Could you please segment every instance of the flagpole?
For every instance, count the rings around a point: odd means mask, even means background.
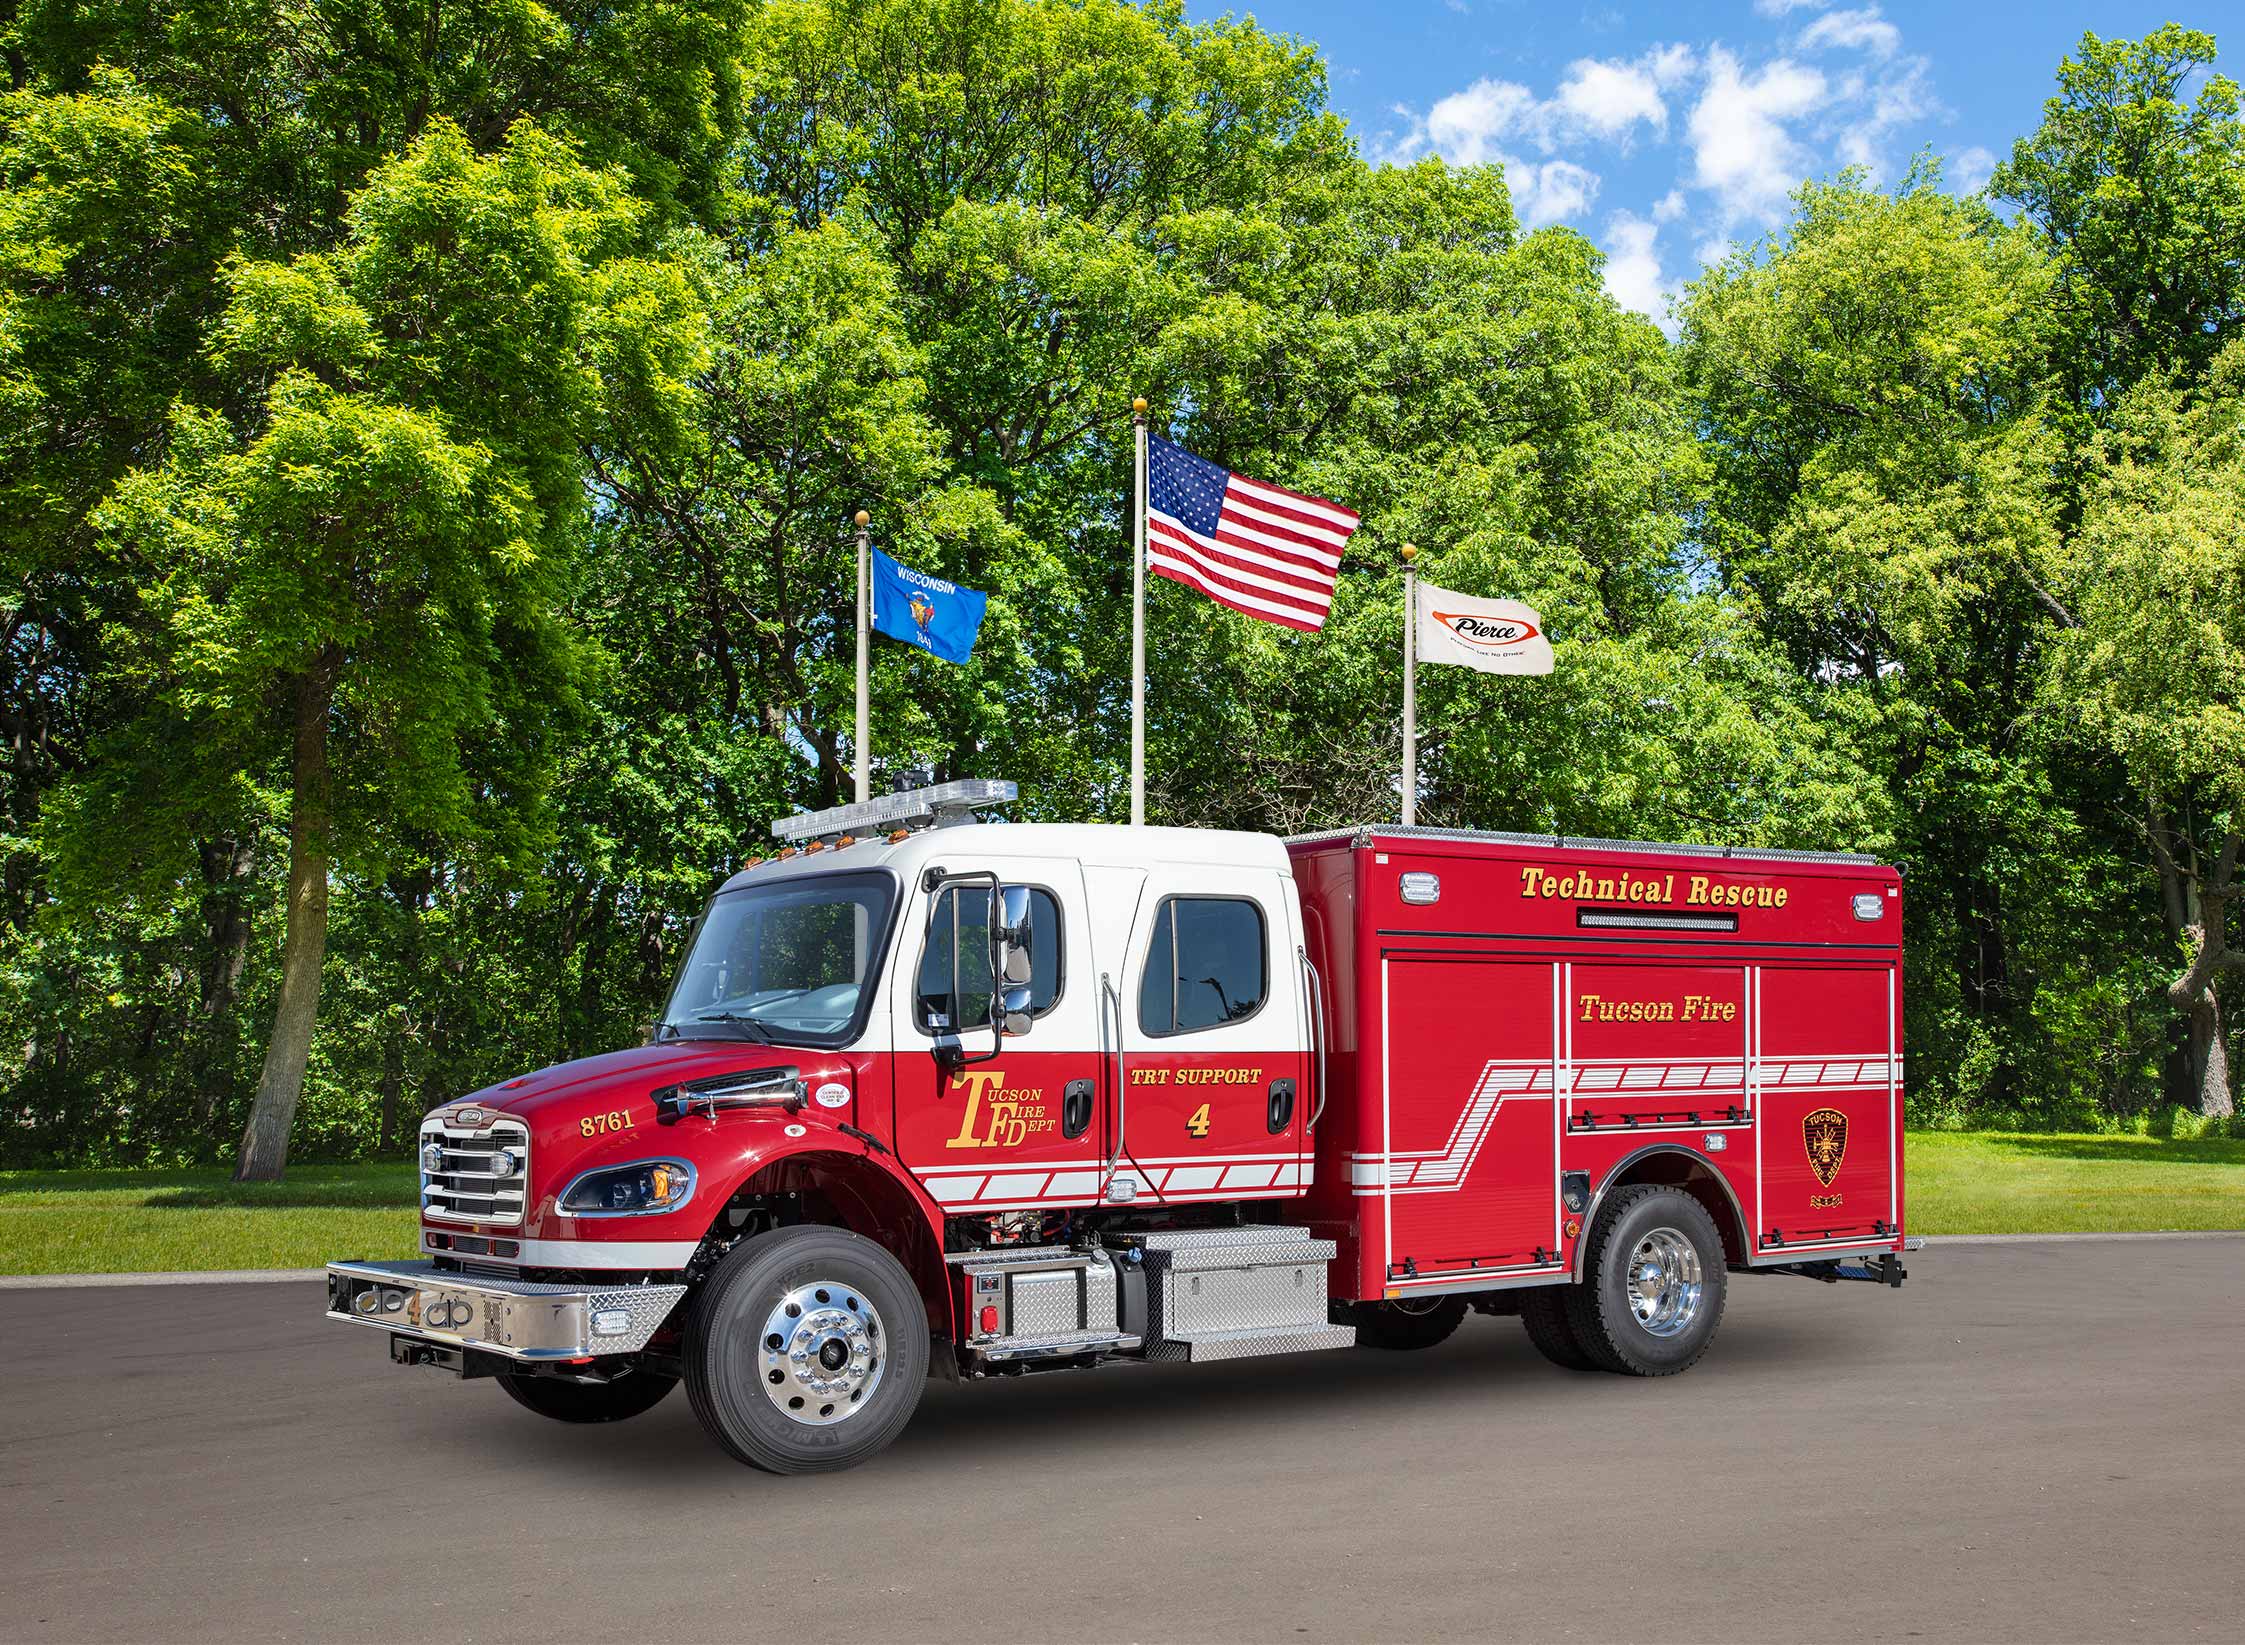
[[[1417,618],[1413,561],[1418,551],[1413,544],[1404,543],[1399,550],[1404,570],[1403,757],[1400,820],[1405,828],[1415,824],[1417,776],[1415,671]]]
[[[1132,586],[1132,712],[1130,770],[1131,824],[1136,827],[1144,824],[1145,712],[1145,643],[1144,628],[1146,541],[1147,469],[1148,453],[1146,415],[1149,403],[1142,397],[1132,399],[1135,445]]]
[[[869,739],[869,592],[870,570],[868,512],[861,509],[855,513],[856,539],[856,654],[854,780],[855,799],[861,803],[869,798],[870,768]]]

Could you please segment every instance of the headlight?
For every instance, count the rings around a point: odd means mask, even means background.
[[[563,1193],[557,1206],[561,1214],[583,1216],[643,1214],[673,1210],[686,1203],[693,1191],[694,1175],[691,1166],[676,1161],[654,1160],[595,1170],[578,1177]]]
[[[423,1172],[434,1174],[441,1171],[444,1157],[444,1150],[440,1143],[432,1141],[423,1146],[420,1152],[420,1161]]]
[[[520,1167],[520,1159],[511,1148],[499,1148],[490,1157],[491,1172],[497,1177],[512,1177]]]

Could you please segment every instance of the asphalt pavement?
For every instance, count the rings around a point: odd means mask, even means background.
[[[323,1320],[320,1287],[307,1283],[0,1291],[0,1640],[796,1640],[819,1645],[915,1640],[2004,1640],[2237,1639],[2244,1614],[2245,1342],[2240,1238],[1938,1247],[1914,1255],[1905,1290],[1734,1275],[1729,1313],[1708,1358],[1682,1378],[1645,1381],[1557,1372],[1534,1355],[1515,1320],[1474,1318],[1446,1346],[1413,1355],[1355,1351],[1201,1366],[1128,1367],[930,1390],[894,1449],[849,1475],[779,1480],[733,1464],[703,1439],[681,1393],[637,1421],[594,1430],[555,1425],[513,1405],[492,1385],[390,1366],[379,1333]]]

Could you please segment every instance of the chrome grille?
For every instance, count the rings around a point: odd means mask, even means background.
[[[433,1172],[424,1164],[421,1173],[423,1214],[443,1220],[503,1225],[521,1223],[524,1214],[528,1176],[528,1130],[520,1121],[500,1119],[487,1126],[473,1129],[451,1127],[435,1121],[424,1124],[419,1139],[423,1150],[433,1143],[442,1149],[441,1167]],[[503,1147],[515,1155],[515,1170],[504,1174],[494,1171],[494,1157]]]

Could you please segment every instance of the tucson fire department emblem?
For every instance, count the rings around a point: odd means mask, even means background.
[[[1822,1185],[1829,1187],[1838,1173],[1844,1158],[1848,1133],[1848,1118],[1842,1111],[1830,1108],[1820,1108],[1805,1115],[1803,1122],[1804,1143],[1811,1168]]]

